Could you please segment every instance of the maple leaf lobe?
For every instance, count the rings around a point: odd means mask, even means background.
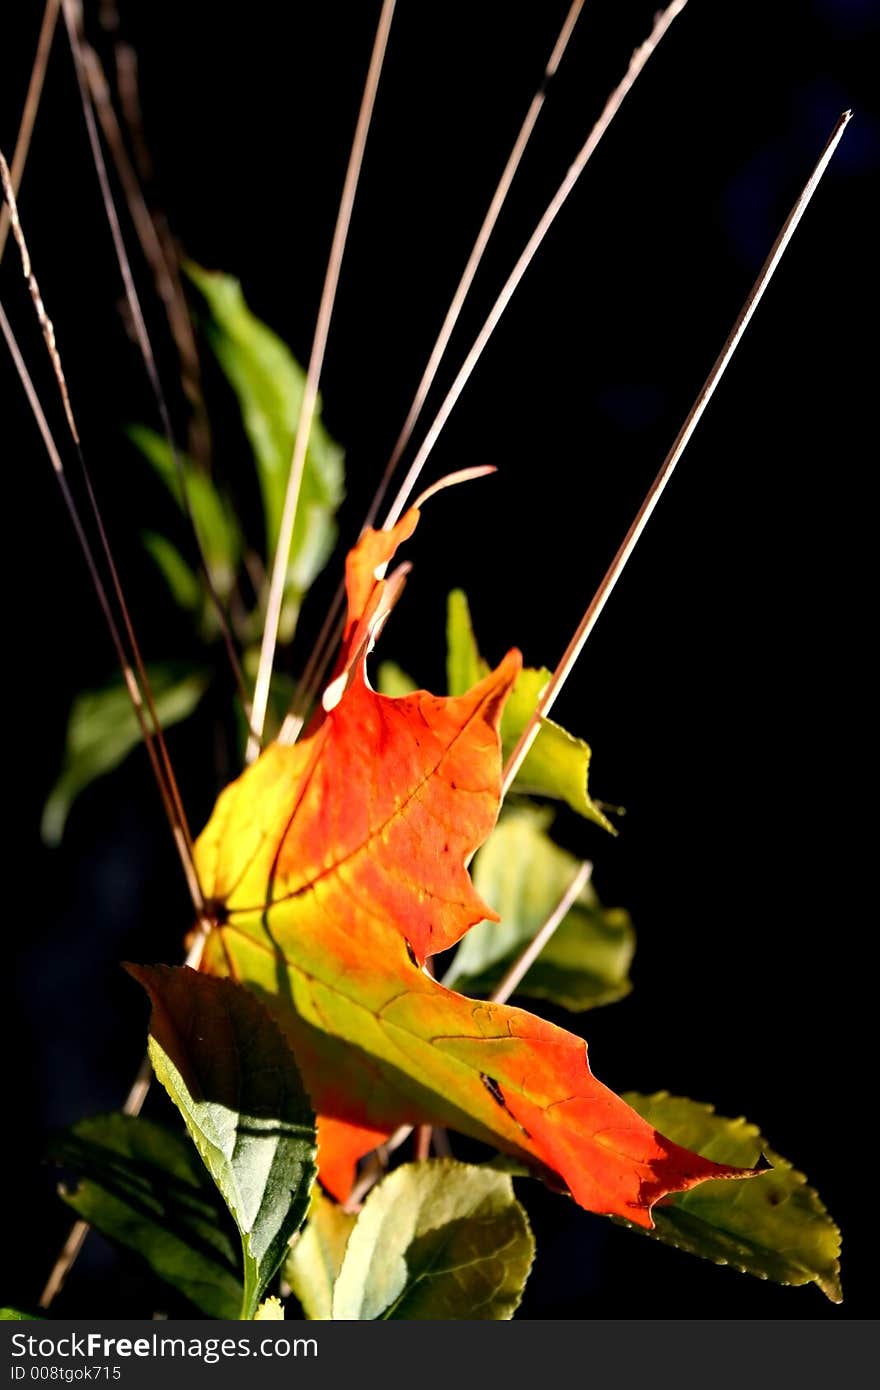
[[[395,699],[377,694],[366,681],[364,629],[383,598],[385,580],[375,578],[418,517],[409,512],[392,532],[366,532],[347,565],[349,617],[341,662],[347,677],[341,696],[310,735],[293,748],[273,746],[224,793],[196,851],[205,892],[225,903],[228,920],[208,937],[202,968],[234,976],[261,994],[287,1035],[319,1116],[319,1160],[322,1182],[343,1201],[351,1188],[356,1160],[400,1124],[442,1124],[496,1145],[560,1180],[582,1206],[651,1227],[651,1204],[709,1178],[745,1176],[753,1171],[717,1165],[668,1141],[590,1073],[585,1041],[517,1008],[473,1001],[451,991],[413,965],[455,943],[477,921],[495,916],[477,894],[464,865],[495,824],[501,793],[500,712],[521,667],[520,653],[512,650],[497,668],[460,697],[438,697],[421,690]]]

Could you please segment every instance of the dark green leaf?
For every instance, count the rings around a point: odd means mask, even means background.
[[[204,297],[210,316],[205,328],[209,342],[238,399],[244,425],[253,450],[262,495],[266,525],[266,558],[271,563],[276,547],[305,380],[304,373],[282,340],[249,311],[238,280],[230,276],[209,272],[190,264],[186,271]],[[282,641],[290,637],[299,602],[332,553],[336,541],[335,514],[343,496],[343,450],[333,442],[321,422],[319,404],[309,439],[288,571],[288,607],[282,621]]]
[[[588,791],[588,778],[591,755],[589,746],[549,719],[542,719],[539,733],[514,782],[514,790],[564,801],[576,812],[613,833],[613,828],[601,809],[591,798]],[[459,590],[449,595],[447,622],[447,669],[450,695],[461,694],[489,671],[480,654],[473,631],[466,596]],[[504,708],[501,723],[502,748],[505,759],[511,754],[532,716],[551,674],[547,669],[524,668]]]
[[[404,1165],[387,1176],[369,1195],[350,1236],[333,1295],[333,1318],[353,1320],[509,1320],[519,1304],[534,1256],[534,1244],[526,1215],[514,1196],[510,1176],[484,1168],[444,1159]]]
[[[284,1276],[309,1320],[328,1320],[332,1318],[333,1290],[341,1267],[349,1237],[357,1217],[326,1197],[316,1188],[313,1195],[307,1223],[295,1241],[285,1263]]]
[[[50,1155],[82,1177],[75,1190],[61,1194],[78,1215],[110,1239],[136,1252],[158,1275],[213,1318],[238,1318],[242,1297],[235,1237],[195,1151],[187,1139],[143,1118],[114,1114],[82,1120],[52,1142]]]
[[[468,995],[489,995],[559,903],[579,870],[579,862],[553,843],[546,832],[550,816],[533,808],[519,807],[507,812],[473,862],[473,880],[479,894],[501,915],[501,923],[481,922],[463,938],[445,982]],[[524,995],[548,999],[576,1012],[621,999],[631,988],[628,973],[636,942],[628,914],[619,909],[602,909],[592,885],[588,883],[516,991]]]
[[[289,1048],[266,1009],[253,994],[228,979],[214,979],[185,968],[127,966],[147,990],[153,1003],[149,1048],[155,1073],[181,1112],[194,1143],[238,1226],[244,1255],[244,1295],[241,1317],[252,1319],[268,1285],[283,1260],[290,1239],[304,1219],[315,1174],[315,1119]]]
[[[198,576],[190,567],[175,546],[162,535],[154,533],[142,533],[142,542],[162,575],[177,606],[188,613],[197,613],[201,606],[203,598],[203,586]]]
[[[65,751],[61,774],[44,807],[41,830],[45,842],[53,846],[60,841],[71,806],[81,791],[95,780],[114,769],[141,741],[141,732],[122,679],[118,678],[104,689],[83,693],[76,697],[68,721]],[[182,663],[156,663],[148,666],[147,671],[159,719],[164,729],[190,716],[208,686],[209,677],[206,672]]]
[[[792,1165],[769,1148],[758,1129],[743,1118],[730,1119],[715,1115],[712,1106],[662,1092],[654,1095],[626,1094],[623,1098],[668,1138],[716,1161],[752,1167],[763,1153],[773,1166],[770,1172],[744,1182],[709,1181],[654,1207],[655,1229],[644,1233],[697,1255],[779,1283],[798,1286],[814,1281],[832,1302],[842,1301],[839,1273],[840,1233],[816,1192]]]
[[[188,501],[214,585],[221,596],[227,597],[235,581],[242,549],[242,538],[234,511],[220,495],[210,477],[184,454],[177,454],[185,484]],[[150,463],[184,513],[185,509],[179,474],[172,452],[165,437],[140,424],[128,428],[128,435],[137,448]]]

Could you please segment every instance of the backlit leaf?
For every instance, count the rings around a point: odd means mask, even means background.
[[[840,1233],[816,1192],[790,1162],[772,1151],[757,1128],[742,1118],[732,1120],[715,1114],[711,1106],[660,1092],[651,1096],[632,1094],[625,1097],[638,1112],[676,1140],[720,1162],[754,1164],[762,1152],[774,1167],[757,1183],[740,1184],[708,1182],[688,1193],[677,1194],[655,1210],[653,1237],[697,1255],[779,1283],[799,1286],[813,1281],[833,1303],[842,1301],[839,1273]]]
[[[588,777],[592,750],[583,740],[575,737],[553,721],[541,719],[540,731],[514,782],[515,790],[564,801],[577,813],[610,831],[614,828],[588,793]],[[480,656],[465,595],[460,590],[451,592],[448,602],[447,631],[447,672],[450,694],[458,694],[486,674],[489,668]],[[509,757],[530,720],[551,674],[549,670],[525,668],[521,671],[506,703],[500,725],[503,757]]]
[[[256,998],[230,981],[212,980],[186,968],[127,966],[131,973],[148,990],[153,1006],[150,1028],[150,1054],[156,1074],[181,1112],[196,1147],[239,1228],[244,1258],[244,1293],[241,1317],[252,1319],[271,1279],[285,1257],[289,1239],[305,1218],[314,1171],[314,1117],[291,1054],[274,1023]]]
[[[60,842],[69,811],[77,796],[96,779],[113,770],[141,741],[141,732],[122,678],[118,678],[103,689],[83,693],[76,697],[69,716],[62,770],[43,810],[41,833],[46,844],[55,845]],[[146,667],[160,724],[166,729],[188,717],[194,710],[209,684],[207,672],[182,663],[154,663]]]
[[[294,1243],[284,1267],[284,1276],[309,1320],[328,1320],[332,1318],[333,1290],[341,1267],[349,1237],[357,1217],[326,1197],[316,1188],[314,1192],[307,1222]]]
[[[464,937],[444,982],[467,994],[489,995],[556,907],[577,874],[579,862],[553,843],[546,832],[550,816],[529,806],[508,811],[475,858],[472,875],[476,889],[499,914],[500,923],[480,922]],[[516,993],[550,1000],[576,1012],[623,998],[631,989],[628,973],[636,942],[630,920],[623,910],[602,908],[589,882],[519,986]]]
[[[382,661],[379,666],[377,672],[377,687],[380,693],[395,698],[399,696],[410,694],[418,688],[416,682],[396,663],[389,661]]]
[[[495,916],[475,891],[464,864],[495,823],[500,797],[498,719],[521,665],[516,651],[464,696],[438,698],[422,690],[395,700],[373,692],[366,678],[361,630],[382,608],[385,580],[362,583],[414,527],[418,513],[408,513],[391,533],[367,533],[347,567],[349,602],[346,661],[335,695],[313,732],[293,747],[274,744],[223,793],[195,849],[200,882],[215,908],[215,925],[206,941],[202,969],[223,976],[231,971],[268,1003],[291,1044],[318,1112],[321,1181],[338,1198],[350,1191],[356,1160],[400,1124],[427,1123],[463,1130],[556,1175],[581,1205],[650,1226],[650,1207],[663,1196],[715,1176],[744,1177],[742,1168],[718,1167],[667,1140],[591,1075],[585,1041],[518,1009],[470,1000],[442,987],[420,967],[427,956],[455,944],[474,922]]]
[[[350,1236],[334,1291],[332,1314],[335,1319],[501,1320],[513,1318],[534,1258],[534,1243],[525,1213],[514,1197],[511,1177],[485,1168],[442,1159],[401,1166],[382,1180],[369,1195]]]

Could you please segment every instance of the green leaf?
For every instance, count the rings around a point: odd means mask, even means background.
[[[331,1320],[333,1291],[341,1267],[350,1235],[357,1217],[326,1197],[316,1188],[314,1192],[307,1222],[288,1255],[284,1270],[284,1276],[309,1320]]]
[[[148,532],[141,535],[142,542],[162,575],[177,606],[188,613],[198,612],[203,596],[203,586],[198,576],[185,561],[176,547],[162,535]]]
[[[842,1301],[839,1273],[840,1233],[816,1192],[790,1162],[772,1151],[756,1127],[742,1118],[730,1119],[715,1115],[712,1106],[662,1092],[654,1095],[627,1094],[622,1098],[667,1137],[716,1161],[752,1167],[763,1153],[773,1166],[766,1174],[744,1182],[709,1181],[685,1193],[676,1194],[654,1209],[655,1229],[643,1233],[715,1262],[782,1284],[800,1286],[814,1281],[833,1303]]]
[[[447,682],[449,695],[460,696],[473,687],[488,672],[488,667],[481,657],[474,633],[468,601],[464,592],[459,589],[449,592],[447,603]]]
[[[224,1319],[237,1318],[242,1298],[235,1238],[195,1152],[184,1135],[178,1135],[146,1119],[119,1114],[83,1119],[51,1142],[50,1156],[83,1177],[74,1191],[61,1194],[78,1215],[110,1239],[137,1253],[161,1279],[180,1291],[208,1316]]]
[[[8,1307],[0,1308],[0,1320],[45,1320],[34,1314],[26,1313],[14,1308]]]
[[[242,539],[235,513],[216,489],[212,479],[185,454],[177,453],[193,518],[214,585],[221,597],[228,597],[235,581],[242,549]],[[135,425],[128,428],[128,436],[140,452],[153,466],[156,472],[185,515],[186,513],[178,469],[166,438],[145,426]]]
[[[393,1172],[371,1191],[351,1234],[333,1294],[333,1319],[364,1320],[510,1320],[519,1304],[534,1256],[534,1243],[525,1212],[515,1198],[510,1177],[483,1167],[442,1159],[404,1165]]]
[[[589,745],[549,719],[541,719],[539,732],[514,782],[514,790],[564,801],[577,813],[614,834],[614,828],[587,791],[591,752]],[[447,615],[447,672],[450,695],[461,694],[487,673],[489,668],[480,655],[473,631],[466,595],[458,589],[449,595]],[[546,668],[523,668],[505,706],[501,722],[502,751],[505,759],[511,754],[532,716],[551,674]]]
[[[613,826],[588,793],[588,783],[591,749],[584,740],[577,738],[553,721],[545,718],[540,720],[540,731],[514,782],[515,789],[524,793],[545,796],[564,801],[577,813],[612,833],[616,833]],[[503,757],[509,757],[533,714],[541,694],[552,676],[550,670],[524,668],[512,691],[505,708],[501,726]]]
[[[462,941],[444,982],[469,995],[490,995],[507,970],[557,906],[577,873],[580,862],[554,844],[546,832],[551,819],[548,813],[527,806],[508,810],[476,857],[472,872],[476,890],[501,915],[501,923],[483,922],[471,929]],[[628,973],[636,941],[628,914],[620,909],[603,909],[589,882],[517,989],[517,993],[548,999],[576,1012],[617,1001],[631,990]]]
[[[266,558],[270,564],[275,553],[294,442],[306,376],[282,340],[250,312],[237,279],[189,264],[186,271],[205,299],[210,316],[206,326],[207,337],[223,371],[235,391],[257,467],[266,524]],[[287,578],[288,606],[282,622],[282,641],[290,638],[299,602],[332,553],[336,541],[335,514],[343,496],[343,452],[321,424],[319,404],[309,438]]]
[[[41,828],[42,837],[48,845],[58,845],[71,807],[79,794],[95,780],[116,768],[141,741],[141,732],[124,683],[120,677],[102,689],[77,695],[68,722],[62,771],[44,807]],[[154,663],[146,667],[160,723],[164,729],[187,718],[195,709],[209,682],[209,673],[183,663]]]
[[[377,677],[377,688],[381,694],[394,698],[402,697],[411,693],[418,688],[417,683],[398,665],[391,661],[384,661],[378,666]]]
[[[287,1044],[263,1005],[253,994],[231,981],[211,978],[188,968],[128,966],[129,971],[148,991],[153,1005],[149,1049],[155,1073],[182,1114],[193,1141],[239,1228],[244,1258],[244,1295],[240,1317],[252,1320],[270,1281],[284,1259],[289,1241],[304,1219],[315,1172],[315,1118]]]

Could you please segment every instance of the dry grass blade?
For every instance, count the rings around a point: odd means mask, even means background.
[[[384,522],[385,529],[392,527],[401,515],[423,468],[467,382],[535,255],[594,153],[642,71],[675,19],[685,7],[687,0],[675,0],[656,17],[650,36],[634,51],[624,77],[609,97],[603,110],[560,185],[507,279],[413,460],[406,476]]]
[[[506,1003],[560,925],[591,877],[593,864],[585,860],[580,866],[568,888],[553,911],[506,973],[491,996],[493,1002],[501,1004]]]
[[[11,187],[16,195],[19,191],[28,155],[35,122],[42,94],[45,76],[60,9],[60,0],[47,0],[39,34],[36,54],[26,97],[10,170]],[[5,204],[0,210],[0,261],[2,261],[11,224],[9,207]]]
[[[343,188],[324,282],[298,422],[270,587],[254,695],[250,735],[246,755],[247,762],[252,762],[259,752],[268,703],[269,691],[299,496],[328,334],[357,186],[396,0],[383,0]]]
[[[0,304],[0,330],[6,342],[42,438],[65,503],[108,629],[126,686],[145,744],[194,905],[201,913],[203,901],[192,864],[191,856],[176,815],[174,806],[157,754],[140,688],[132,666],[126,654],[120,631],[88,537],[84,529],[75,500],[70,490],[63,463],[20,349],[4,310]]]
[[[195,542],[209,597],[217,615],[227,654],[245,711],[249,709],[248,697],[228,619],[210,570],[191,505],[185,474],[176,444],[169,411],[126,249],[101,147],[90,94],[86,53],[80,34],[81,9],[78,0],[64,0],[64,14],[93,162],[138,344],[158,410],[164,435],[173,458],[183,505]],[[147,237],[145,253],[155,272],[160,263],[163,269],[159,285],[161,297],[174,296],[174,290],[161,245],[146,233],[146,224],[152,225],[133,171],[127,161],[122,144],[120,178],[133,207],[132,216],[140,235]],[[96,82],[101,99],[96,99],[96,108],[107,117],[109,105],[104,88]],[[114,115],[107,125],[117,135]]]
[[[675,0],[657,17],[650,35],[633,54],[624,77],[609,97],[601,114],[531,236],[504,285],[460,369],[411,465],[384,523],[386,529],[391,527],[403,512],[425,464],[464,388],[517,288],[549,230],[635,82],[671,25],[684,8],[688,0]],[[341,634],[342,624],[338,616],[341,610],[342,592],[340,588],[324,623],[315,648],[307,664],[297,693],[295,710],[284,730],[294,740],[303,727],[304,713],[318,692]]]
[[[495,190],[412,401],[411,405],[365,520],[364,529],[374,524],[394,471],[409,443],[495,227],[546,100],[548,85],[557,72],[584,4],[584,0],[574,0],[568,11],[544,70],[541,83],[533,97]]]
[[[852,114],[849,110],[841,115],[811,175],[780,231],[723,347],[686,418],[675,440],[547,686],[530,721],[526,726],[504,769],[503,792],[509,790],[539,731],[541,719],[548,714],[572,670],[598,618],[605,606],[694,431],[718,385],[832,158]]]
[[[151,757],[153,769],[173,808],[172,827],[178,847],[182,849],[181,859],[197,914],[204,912],[204,901],[194,863],[192,839],[143,660],[113,554],[83,452],[52,323],[45,308],[31,262],[6,161],[0,152],[0,179],[10,215],[12,229],[20,254],[23,272],[48,352],[85,483],[88,498],[137,676],[129,680],[130,663],[114,620],[113,630],[119,637],[117,648],[130,697]],[[86,538],[65,479],[65,499],[72,515],[76,515],[81,545]],[[90,547],[86,548],[94,583],[99,578]],[[112,615],[108,602],[104,611],[108,620]],[[64,480],[63,467],[55,473]],[[54,454],[61,465],[57,449]]]
[[[583,0],[575,0],[567,14],[545,69],[542,83],[533,98],[509,156],[430,355],[403,426],[361,529],[366,529],[374,524],[391,479],[415,428],[507,196],[544,104],[547,85],[558,69],[583,5]],[[303,710],[308,706],[322,680],[341,634],[342,622],[340,616],[344,595],[344,584],[339,584],[297,689],[293,710],[284,727],[285,736],[294,742],[304,723]]]

